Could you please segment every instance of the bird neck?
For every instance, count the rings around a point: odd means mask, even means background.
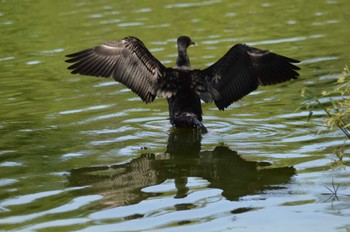
[[[190,62],[186,49],[178,49],[178,55],[176,63],[176,68],[186,69],[190,69]]]

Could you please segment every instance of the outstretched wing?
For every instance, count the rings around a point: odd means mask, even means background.
[[[71,74],[77,74],[101,77],[113,77],[116,81],[121,82],[141,97],[142,100],[148,103],[154,101],[156,94],[154,87],[158,79],[162,77],[165,69],[165,67],[154,57],[140,40],[134,37],[128,37],[116,42],[108,42],[94,48],[88,49],[68,55],[69,59],[65,61],[73,64],[67,68],[72,70]]]
[[[242,44],[237,44],[230,49],[222,58],[212,65],[201,71],[201,75],[205,77],[208,82],[219,92],[220,98],[213,101],[220,110],[223,110],[228,107],[231,103],[240,99],[256,89],[260,85],[271,85],[284,82],[292,79],[296,79],[299,75],[296,70],[301,69],[291,63],[298,63],[299,61],[270,52],[266,50],[262,50]]]

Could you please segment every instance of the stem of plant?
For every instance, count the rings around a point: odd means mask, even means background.
[[[337,124],[337,125],[341,130],[347,137],[349,140],[350,138],[350,132],[346,129],[344,127],[345,124],[343,120],[341,119],[339,120],[342,120],[338,123]],[[333,117],[332,116],[330,113],[317,98],[316,101],[319,105],[326,113],[329,117]]]

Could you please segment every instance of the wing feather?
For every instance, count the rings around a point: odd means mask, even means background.
[[[230,49],[224,56],[215,63],[207,68],[201,71],[201,75],[217,90],[221,97],[214,99],[215,104],[220,110],[224,110],[226,108],[233,102],[238,100],[258,88],[259,85],[271,85],[284,82],[292,79],[296,79],[299,75],[297,70],[301,69],[292,63],[298,63],[299,61],[264,50],[247,46],[243,44],[237,44]]]
[[[68,67],[72,74],[77,74],[101,77],[112,77],[117,81],[125,85],[141,97],[142,100],[148,103],[153,101],[155,99],[157,90],[155,89],[156,83],[164,74],[165,68],[149,51],[141,41],[134,37],[127,37],[122,40],[115,42],[108,42],[94,48],[86,49],[79,52],[67,55],[68,59],[65,61],[73,64]]]

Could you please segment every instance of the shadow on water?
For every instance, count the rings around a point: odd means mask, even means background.
[[[263,162],[248,161],[244,159],[235,151],[231,150],[225,146],[217,146],[213,151],[201,151],[201,135],[191,131],[175,130],[170,133],[166,153],[157,155],[150,153],[145,153],[127,163],[104,166],[98,166],[86,167],[70,170],[69,183],[72,186],[84,186],[88,185],[92,187],[79,190],[92,192],[104,195],[104,204],[116,206],[135,204],[150,197],[160,195],[160,193],[153,193],[141,191],[143,188],[160,184],[169,179],[174,179],[176,190],[175,198],[183,198],[187,196],[189,190],[187,183],[189,177],[197,177],[205,179],[209,182],[208,188],[217,188],[223,190],[222,195],[227,199],[233,201],[237,200],[241,197],[269,190],[283,188],[283,185],[288,183],[295,172],[294,167],[287,167],[271,168],[271,163]]]

